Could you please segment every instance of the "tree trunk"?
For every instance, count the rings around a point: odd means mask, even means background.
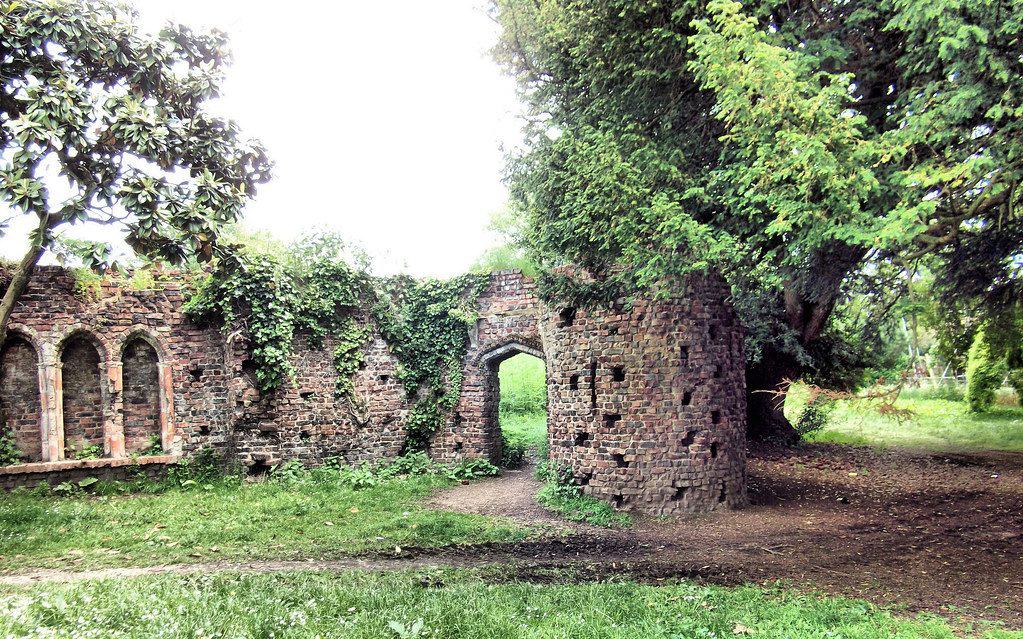
[[[30,278],[35,267],[45,250],[44,246],[33,242],[30,248],[14,270],[10,281],[0,303],[0,345],[6,342],[7,332],[11,316],[18,300],[24,292]]]
[[[787,390],[784,383],[798,379],[799,367],[792,357],[771,349],[758,363],[748,367],[746,372],[747,392],[747,432],[749,440],[753,441],[779,443],[785,445],[794,445],[799,439],[799,435],[793,426],[784,415],[785,396],[777,392]]]

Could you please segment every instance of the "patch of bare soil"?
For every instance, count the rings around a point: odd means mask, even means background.
[[[1007,453],[963,453],[947,455],[814,444],[796,450],[764,449],[751,452],[749,464],[750,507],[736,511],[667,521],[641,517],[628,531],[588,529],[585,534],[513,544],[495,544],[423,552],[433,555],[518,562],[518,578],[558,579],[556,568],[571,563],[573,578],[606,578],[615,574],[650,582],[679,576],[726,584],[783,580],[814,590],[865,598],[878,603],[904,605],[909,611],[932,611],[1003,620],[1011,627],[1023,628],[1023,455]],[[491,494],[496,502],[511,497]]]
[[[563,532],[595,530],[589,526],[568,522],[539,504],[534,497],[543,484],[535,478],[535,467],[532,461],[520,469],[505,470],[497,477],[465,483],[439,493],[426,503],[427,507],[459,512],[509,518],[518,524],[547,527]]]

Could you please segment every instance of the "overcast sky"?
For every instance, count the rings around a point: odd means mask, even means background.
[[[193,26],[214,26],[229,32],[234,59],[217,110],[238,120],[246,134],[262,139],[276,164],[275,177],[246,209],[245,226],[266,230],[286,240],[315,227],[331,228],[360,243],[377,259],[379,271],[393,271],[404,264],[413,274],[446,276],[464,271],[492,239],[485,230],[491,212],[502,206],[507,196],[501,177],[505,146],[514,146],[520,134],[514,86],[491,59],[488,51],[496,39],[496,27],[485,14],[483,0],[391,0],[387,2],[342,2],[234,0],[134,0],[146,29],[157,30],[168,18]],[[18,258],[26,245],[23,235],[14,230],[0,245],[5,256]]]

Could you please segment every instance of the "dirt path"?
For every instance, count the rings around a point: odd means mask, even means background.
[[[553,532],[527,541],[429,549],[404,548],[400,559],[383,555],[324,561],[275,561],[197,564],[78,572],[46,571],[0,576],[0,584],[23,584],[163,573],[180,574],[217,571],[270,572],[304,569],[323,570],[389,570],[438,566],[488,568],[489,579],[556,582],[627,578],[656,584],[675,577],[724,584],[781,580],[811,590],[860,597],[882,604],[900,604],[910,611],[925,611],[1004,621],[1009,628],[1023,628],[1023,454],[963,454],[949,455],[817,445],[793,451],[760,450],[751,454],[749,464],[750,507],[741,510],[672,521],[639,517],[629,530],[608,530],[564,524],[531,500],[539,486],[530,472],[509,473],[497,479],[460,486],[435,496],[432,507],[507,517],[527,525],[551,526]]]
[[[534,477],[535,465],[531,462],[521,469],[504,471],[499,477],[473,482],[468,482],[437,494],[426,505],[431,508],[509,518],[520,524],[534,526],[548,526],[559,531],[576,531],[593,530],[591,527],[570,523],[543,507],[536,501],[535,496],[542,486],[541,482]]]
[[[542,540],[515,545],[425,551],[435,555],[509,555],[534,565],[519,569],[517,576],[539,578],[559,562],[570,561],[578,579],[618,574],[648,582],[680,576],[725,584],[782,580],[832,593],[861,597],[880,603],[899,603],[911,610],[949,612],[953,607],[980,618],[1005,620],[1011,627],[1023,628],[1023,453],[966,453],[948,454],[817,445],[795,450],[759,450],[751,453],[749,463],[750,506],[742,510],[670,521],[639,517],[630,529],[621,531],[596,529],[560,540]],[[437,503],[458,502],[460,511],[487,512],[496,503],[513,500],[513,495],[490,490],[478,500],[460,501],[461,489],[456,489]],[[492,488],[515,486],[496,482]],[[591,557],[599,558],[592,567],[587,563]]]

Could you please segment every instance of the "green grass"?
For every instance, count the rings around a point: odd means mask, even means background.
[[[626,527],[631,525],[631,517],[627,514],[618,512],[607,502],[582,494],[577,487],[561,485],[549,480],[540,490],[536,496],[538,502],[545,507],[557,513],[566,520],[610,528]]]
[[[453,482],[434,475],[402,477],[359,490],[327,482],[297,484],[272,481],[236,486],[221,481],[207,490],[171,490],[162,494],[97,497],[42,497],[18,492],[0,498],[0,571],[14,571],[37,567],[80,569],[104,566],[137,566],[227,559],[328,557],[371,550],[393,550],[397,546],[432,546],[523,538],[527,531],[481,516],[429,510],[418,504],[433,491]]]
[[[913,417],[903,421],[878,414],[875,409],[860,403],[845,401],[838,402],[825,429],[812,434],[807,440],[858,445],[892,446],[949,452],[979,450],[1023,451],[1023,408],[998,403],[986,414],[970,413],[965,402],[931,397],[922,392],[908,392],[896,402],[898,408],[907,409],[913,413]],[[786,404],[786,414],[794,421],[805,404],[807,393],[805,387],[793,386]]]
[[[533,446],[539,449],[543,447],[547,440],[547,417],[545,412],[538,413],[501,413],[500,418],[500,426],[502,434],[507,442],[520,443],[528,447]]]
[[[88,638],[214,637],[287,638],[344,637],[348,639],[421,637],[491,639],[510,638],[663,639],[695,639],[750,636],[765,639],[953,639],[956,635],[945,621],[935,617],[900,618],[861,601],[803,595],[785,589],[752,587],[727,588],[681,584],[648,586],[625,582],[574,585],[488,584],[477,575],[454,571],[380,574],[295,572],[266,575],[219,574],[196,576],[162,576],[9,589],[0,613],[0,634],[7,637]],[[1021,639],[1023,633],[1002,631],[990,626],[983,629],[988,639]]]
[[[546,371],[544,362],[533,356],[521,353],[501,362],[499,370],[500,396],[500,413],[544,413],[546,409]]]

